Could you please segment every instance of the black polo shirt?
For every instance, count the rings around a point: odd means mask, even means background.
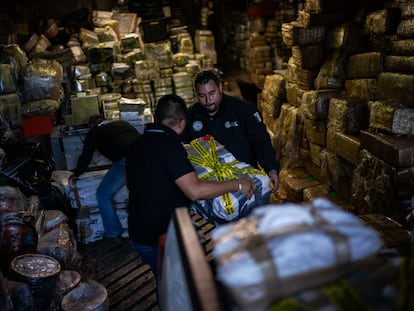
[[[219,142],[240,161],[248,163],[257,168],[259,163],[266,172],[274,169],[278,171],[279,165],[275,157],[275,152],[271,143],[270,137],[262,120],[260,113],[253,104],[224,94],[218,112],[213,116],[208,115],[203,107],[197,103],[189,108],[186,129],[183,138],[187,143],[191,140],[206,135],[212,135]]]
[[[159,235],[166,233],[173,210],[178,207],[187,206],[189,201],[175,183],[176,179],[195,170],[188,158],[180,137],[168,127],[158,124],[147,125],[145,132],[131,146],[126,159],[127,183],[129,191],[128,214],[128,222],[129,236],[133,241],[147,245],[157,246]]]

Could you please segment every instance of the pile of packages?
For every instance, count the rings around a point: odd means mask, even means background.
[[[83,291],[82,295],[87,295],[87,288],[94,287],[95,304],[107,305],[107,295],[105,287],[94,281],[90,282],[82,281],[82,263],[83,257],[77,252],[77,243],[73,232],[70,226],[71,221],[67,215],[60,210],[41,209],[38,196],[25,197],[18,188],[7,186],[0,186],[0,237],[1,269],[0,278],[2,295],[6,294],[5,310],[50,310],[61,307],[66,310],[63,306],[68,306],[69,302],[84,303],[79,300],[79,291]]]
[[[213,246],[212,254],[217,268],[217,279],[226,293],[227,303],[239,310],[285,310],[307,310],[312,307],[318,310],[351,304],[355,308],[367,308],[392,310],[397,307],[397,301],[408,307],[413,307],[410,295],[413,289],[410,279],[414,274],[414,264],[408,258],[398,257],[386,257],[381,255],[384,243],[379,232],[367,225],[352,213],[345,211],[326,199],[318,198],[305,204],[291,203],[266,205],[254,209],[250,215],[230,223],[217,226],[211,235]]]

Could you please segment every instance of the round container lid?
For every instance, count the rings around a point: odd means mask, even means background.
[[[52,257],[46,255],[40,254],[27,254],[16,257],[11,263],[11,268],[17,273],[23,276],[33,278],[41,278],[53,276],[59,273],[61,269],[60,265],[58,261]]]

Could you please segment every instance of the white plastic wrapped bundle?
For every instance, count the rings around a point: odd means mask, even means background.
[[[264,204],[268,204],[270,196],[270,179],[264,172],[254,168],[250,165],[244,162],[239,162],[236,158],[211,136],[208,136],[193,140],[190,145],[185,146],[186,150],[199,178],[211,180],[223,180],[236,179],[245,177],[250,178],[256,187],[256,192],[249,200],[244,194],[237,192],[228,193],[209,200],[199,200],[191,203],[191,208],[211,222],[216,224],[228,222],[248,215],[256,207]]]
[[[382,245],[380,234],[366,225],[354,215],[339,208],[326,199],[318,198],[306,205],[294,204],[268,205],[256,208],[249,216],[228,224],[217,226],[211,235],[213,246],[213,257],[217,265],[217,278],[228,292],[232,301],[242,310],[263,310],[272,302],[292,294],[297,291],[323,284],[336,278],[350,270],[353,264],[360,263],[376,255]]]

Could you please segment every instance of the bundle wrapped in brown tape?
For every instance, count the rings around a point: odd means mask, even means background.
[[[357,209],[357,214],[381,213],[386,216],[399,220],[407,213],[399,207],[398,188],[403,186],[396,177],[396,168],[385,162],[365,149],[361,149],[361,159],[354,172],[352,184],[352,196],[350,201]],[[412,183],[407,184],[412,187]]]
[[[284,43],[288,46],[298,46],[315,43],[320,43],[324,42],[326,34],[326,26],[313,26],[305,28],[303,25],[296,21],[293,21],[289,23],[282,23],[282,38]]]
[[[388,72],[383,72],[378,76],[377,83],[376,99],[381,100],[402,104],[410,107],[414,107],[414,102],[412,99],[412,95],[414,92],[414,75]]]
[[[44,99],[59,99],[60,95],[62,79],[63,79],[63,68],[56,60],[33,59],[25,69],[23,77],[24,94],[26,102],[29,102]]]
[[[344,50],[334,50],[326,59],[320,70],[318,75],[315,80],[314,84],[316,89],[324,89],[343,88],[345,79],[346,79],[345,69],[348,56],[348,52]]]
[[[377,81],[376,79],[354,79],[350,80],[346,80],[345,83],[345,88],[346,94],[350,97],[358,97],[362,99],[370,100],[375,98]]]
[[[338,22],[343,20],[345,16],[345,14],[343,10],[338,11],[334,12],[325,12],[315,13],[309,12],[305,10],[299,10],[298,12],[298,16],[297,20],[306,27],[312,26],[327,25],[338,23]]]
[[[336,137],[335,144],[336,142],[335,150],[337,154],[346,160],[356,165],[359,163],[360,155],[360,141],[358,137],[349,135],[340,132],[336,132]]]
[[[386,57],[385,58],[384,69],[385,71],[408,72],[413,73],[414,71],[414,56],[397,56],[391,55]]]
[[[305,91],[299,87],[297,83],[286,82],[286,92],[287,102],[291,105],[297,107],[299,107],[300,103],[301,103],[302,97]]]
[[[400,16],[400,10],[395,8],[387,8],[389,9],[384,9],[368,13],[365,19],[365,27],[368,32],[372,35],[382,35],[386,34],[395,33],[396,28],[397,28]]]
[[[306,137],[309,141],[309,142],[317,144],[324,146],[326,143],[326,123],[325,121],[321,121],[309,119],[305,119],[304,122],[304,129]]]
[[[300,165],[299,142],[303,132],[298,119],[298,108],[288,105],[282,105],[280,116],[277,120],[275,127],[277,135],[276,134],[272,142],[276,152],[276,157],[280,162],[282,167],[288,168],[292,167],[296,167]]]
[[[324,46],[321,44],[308,44],[310,45],[298,46],[292,46],[292,55],[294,63],[299,66],[303,69],[319,69],[323,62],[324,58]]]
[[[382,246],[382,241],[379,233],[367,226],[354,215],[343,210],[328,200],[322,198],[318,198],[306,204],[292,204],[268,205],[257,208],[249,216],[234,222],[216,227],[211,235],[213,246],[213,257],[217,265],[217,278],[222,284],[234,304],[241,310],[263,310],[271,303],[299,291],[321,285],[342,276],[356,266],[377,255]]]
[[[405,107],[404,106],[390,103],[386,103],[379,101],[370,101],[368,105],[370,112],[369,123],[369,127],[373,129],[377,129],[386,131],[393,134],[406,135],[414,135],[414,109]]]
[[[397,34],[399,38],[406,39],[414,38],[414,19],[408,19],[406,20],[402,20],[399,24],[397,30]]]
[[[336,131],[343,132],[349,134],[357,134],[362,129],[366,129],[368,126],[367,122],[368,118],[368,109],[366,101],[362,99],[356,98],[345,97],[343,98],[333,98],[330,100],[330,104],[328,116],[328,128]]]
[[[401,13],[401,17],[404,19],[409,19],[414,17],[414,3],[412,2],[405,2],[400,5]]]
[[[393,55],[406,56],[412,56],[414,53],[414,39],[406,39],[404,40],[392,40],[391,43],[391,51]]]
[[[308,91],[303,93],[302,100],[300,106],[301,111],[305,117],[311,119],[326,120],[328,116],[329,100],[334,97],[340,97],[342,93],[342,90],[332,90],[326,89],[324,90],[314,90]]]
[[[414,136],[399,136],[366,130],[360,131],[361,147],[368,150],[376,156],[395,167],[410,167],[414,166]]]
[[[347,68],[347,79],[372,78],[376,78],[383,70],[384,57],[381,53],[377,52],[366,52],[368,53],[363,53],[351,55],[348,59]]]

